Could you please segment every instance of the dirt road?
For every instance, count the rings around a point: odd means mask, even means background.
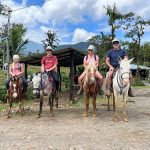
[[[83,110],[82,106],[76,107],[66,107],[60,106],[60,108],[54,110],[55,116],[53,117],[48,117],[49,110],[46,105],[44,109],[43,115],[44,116],[37,120],[37,111],[27,112],[23,118],[19,115],[13,115],[11,119],[7,119],[1,114],[0,121],[0,150],[111,150],[150,150],[150,88],[148,89],[137,89],[136,94],[137,96],[133,98],[129,98],[129,102],[127,103],[128,113],[129,122],[125,123],[122,120],[122,105],[120,100],[119,115],[119,122],[114,124],[113,119],[113,111],[107,111],[105,106],[99,102],[97,107],[98,117],[92,117],[92,109],[90,109],[90,114],[88,118],[82,117]],[[37,107],[37,103],[34,103],[36,109]]]

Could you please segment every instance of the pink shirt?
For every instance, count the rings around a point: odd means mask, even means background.
[[[95,56],[93,54],[92,57],[89,55],[88,55],[84,57],[84,61],[88,62],[89,63],[94,63],[95,61]],[[100,62],[99,61],[99,58],[96,54],[96,61]]]
[[[20,63],[14,64],[13,62],[11,65],[11,72],[15,74],[15,75],[19,75],[21,72],[21,64]]]

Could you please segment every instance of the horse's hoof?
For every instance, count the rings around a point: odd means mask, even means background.
[[[11,117],[12,116],[8,115],[7,114],[6,119],[10,119]]]
[[[88,117],[88,114],[86,113],[83,114],[84,117]]]
[[[97,117],[97,114],[93,114],[93,117]]]
[[[40,118],[42,116],[40,115],[39,114],[37,118]]]
[[[55,115],[51,114],[50,113],[49,117],[53,117]]]
[[[118,122],[118,118],[115,117],[114,120],[114,122]]]
[[[110,111],[110,107],[107,107],[107,111]]]
[[[124,123],[125,122],[128,122],[128,119],[127,118],[123,118]]]

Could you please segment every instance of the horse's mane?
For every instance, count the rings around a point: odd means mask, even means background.
[[[95,63],[89,63],[86,69],[86,71],[87,71],[92,68],[94,68],[94,70],[96,70],[96,66]]]

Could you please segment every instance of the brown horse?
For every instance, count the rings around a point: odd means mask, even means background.
[[[96,78],[96,75],[95,74],[97,69],[95,65],[95,64],[92,63],[88,65],[86,69],[86,74],[85,76],[83,85],[84,93],[85,108],[84,117],[87,117],[88,116],[89,102],[89,97],[91,96],[93,99],[93,116],[95,117],[97,116],[96,111],[96,98],[98,91],[98,82]]]
[[[21,77],[23,76],[17,75],[19,76],[14,76],[10,78],[10,84],[8,93],[9,93],[8,99],[9,103],[9,108],[7,116],[8,118],[12,117],[10,116],[12,111],[12,103],[16,100],[18,100],[19,104],[19,111],[21,111],[21,115],[24,115],[24,97],[23,88],[22,79]]]

